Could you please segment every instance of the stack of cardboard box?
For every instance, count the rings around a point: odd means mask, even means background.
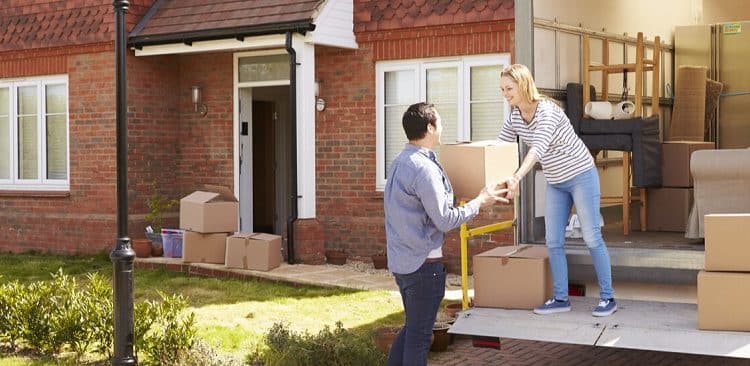
[[[279,266],[281,261],[281,236],[264,233],[238,233],[227,238],[226,243],[226,254],[225,265],[229,268],[236,268],[263,271],[267,271],[275,268]]]
[[[699,272],[697,281],[698,303],[698,328],[705,330],[750,331],[750,294],[747,290],[750,286],[750,213],[745,214],[711,214],[705,216],[705,261],[704,270]]]
[[[530,309],[542,303],[552,295],[552,285],[546,247],[531,245],[498,247],[473,256],[474,296],[474,305],[480,307],[494,307],[524,309]],[[479,141],[469,143],[447,144],[440,147],[440,161],[451,182],[456,199],[472,199],[486,186],[497,182],[511,175],[517,170],[519,162],[518,147],[516,143],[499,143],[495,141]]]
[[[661,188],[648,188],[647,193],[647,230],[654,231],[684,232],[692,205],[693,195],[693,182],[690,172],[690,158],[692,153],[697,150],[714,148],[714,142],[682,141],[667,141],[662,143],[662,174],[663,180]],[[638,212],[640,205],[633,205],[631,209],[631,229],[640,230],[640,224]]]
[[[180,200],[180,228],[184,230],[182,256],[184,262],[195,262],[224,264],[226,251],[226,242],[229,235],[238,229],[238,201],[227,187],[209,186],[203,190],[196,191]]]

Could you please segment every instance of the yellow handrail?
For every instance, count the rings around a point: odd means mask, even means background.
[[[468,285],[468,238],[473,236],[485,234],[509,228],[513,226],[513,220],[508,220],[471,229],[469,229],[467,223],[463,223],[460,227],[461,253],[461,269],[462,301],[462,309],[465,310],[469,308]],[[465,204],[461,201],[461,205]]]

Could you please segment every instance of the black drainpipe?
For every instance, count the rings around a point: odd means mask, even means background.
[[[289,102],[289,112],[291,124],[290,129],[290,134],[291,154],[290,158],[291,186],[288,190],[290,193],[290,211],[287,220],[287,242],[288,264],[294,264],[294,224],[298,217],[298,200],[300,197],[297,190],[297,146],[296,131],[297,127],[296,92],[296,52],[292,46],[292,32],[286,32],[286,50],[289,54],[290,75]]]

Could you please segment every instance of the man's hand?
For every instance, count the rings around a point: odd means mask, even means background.
[[[508,204],[509,200],[507,196],[509,194],[509,190],[506,187],[505,182],[496,184],[484,187],[477,197],[480,201],[480,206],[483,207],[497,203],[501,203]]]

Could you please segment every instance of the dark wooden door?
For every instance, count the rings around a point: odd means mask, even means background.
[[[275,204],[275,138],[274,127],[276,120],[275,102],[253,101],[252,127],[253,185],[253,227],[255,232],[274,233]]]

